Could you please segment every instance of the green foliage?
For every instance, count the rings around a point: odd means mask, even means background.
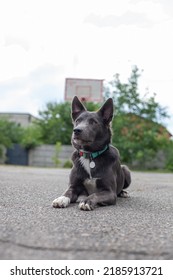
[[[85,104],[86,109],[89,111],[96,111],[100,108],[101,104],[100,103],[88,102]]]
[[[167,110],[167,108],[160,106],[158,102],[157,103],[155,99],[156,95],[155,92],[151,97],[148,91],[146,92],[144,96],[141,97],[138,88],[138,79],[140,78],[141,74],[137,66],[132,67],[132,72],[129,79],[127,83],[122,83],[120,80],[120,76],[121,75],[117,74],[114,76],[114,80],[110,82],[110,84],[113,89],[112,91],[114,102],[116,109],[116,114],[127,113],[132,113],[139,116],[149,120],[159,122],[166,117],[168,117]],[[110,94],[109,87],[107,90],[107,96],[111,95]]]
[[[23,146],[27,149],[30,149],[35,147],[41,144],[42,144],[41,137],[42,137],[41,132],[40,126],[37,125],[37,124],[33,124],[25,128],[23,128],[23,130],[22,137],[20,142],[22,146]]]
[[[157,123],[141,118],[133,114],[122,114],[115,117],[112,124],[113,132],[113,143],[120,151],[121,155],[121,159],[125,162],[131,165],[136,164],[141,168],[145,168],[147,162],[151,160],[155,157],[157,153],[160,149],[164,149],[170,142],[167,130],[162,126]]]
[[[41,131],[39,126],[35,125],[34,124],[26,128],[24,128],[13,122],[9,121],[6,119],[2,118],[1,120],[0,118],[0,158],[2,155],[2,148],[3,146],[7,148],[11,147],[13,143],[14,144],[20,144],[26,148],[29,149],[41,144]]]
[[[6,151],[4,145],[0,144],[0,163],[5,161],[6,157]]]
[[[168,146],[165,148],[166,160],[166,164],[165,168],[168,170],[173,172],[173,141],[170,141]]]
[[[138,79],[140,75],[138,68],[135,66],[132,70],[130,78],[128,79],[128,83],[121,83],[119,74],[115,74],[114,80],[110,84],[112,88],[112,94],[107,88],[107,97],[113,95],[116,113],[112,124],[113,136],[113,144],[117,146],[120,151],[122,160],[131,165],[137,162],[140,168],[145,168],[147,162],[154,158],[160,149],[165,149],[165,147],[169,146],[170,141],[168,132],[159,122],[168,116],[166,109],[158,104],[155,99],[155,95],[148,97],[149,93],[147,92],[145,96],[141,97],[138,90]]]
[[[42,111],[38,112],[41,118],[37,122],[41,129],[42,139],[42,141],[46,144],[56,144],[56,142],[60,142],[64,144],[70,144],[71,135],[72,127],[71,119],[70,114],[71,116],[71,110],[70,103],[67,102],[59,104],[54,102],[54,103],[49,102],[46,106],[46,109]]]
[[[67,162],[66,160],[63,166],[63,168],[72,168],[73,165],[71,160],[67,160]]]
[[[11,122],[4,118],[1,118],[0,121],[0,156],[2,156],[2,146],[6,147],[6,148],[10,147],[13,143],[19,143],[21,141],[22,135],[22,128],[15,123],[13,122]]]
[[[62,146],[60,142],[57,142],[55,146],[55,154],[52,159],[57,167],[59,166],[61,162],[59,158],[59,154],[61,150],[61,146]]]

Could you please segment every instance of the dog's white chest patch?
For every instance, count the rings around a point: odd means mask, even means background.
[[[90,160],[83,157],[80,157],[80,162],[81,164],[88,174],[90,178],[85,180],[84,183],[84,185],[89,195],[95,192],[96,190],[96,182],[97,178],[92,178],[91,173],[91,169]]]
[[[91,178],[93,179],[87,179],[84,181],[84,185],[89,195],[95,192],[96,192],[96,180],[98,179],[95,178]]]
[[[90,163],[89,159],[87,159],[82,156],[81,158],[80,156],[80,162],[83,167],[89,175],[91,179],[91,176]]]

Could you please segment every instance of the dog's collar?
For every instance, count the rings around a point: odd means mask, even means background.
[[[90,152],[82,150],[81,148],[79,151],[79,156],[83,156],[84,158],[88,158],[93,159],[104,153],[109,147],[109,145],[106,145],[104,149],[99,151],[94,152]]]

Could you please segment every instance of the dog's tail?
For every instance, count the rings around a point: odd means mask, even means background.
[[[123,165],[121,166],[124,173],[125,179],[123,189],[125,189],[130,185],[131,181],[131,175],[130,171],[126,165]]]

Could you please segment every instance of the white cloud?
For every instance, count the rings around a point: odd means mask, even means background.
[[[53,65],[47,64],[49,65],[44,65],[35,69],[26,76],[18,78],[14,78],[4,82],[0,82],[0,96],[2,101],[0,104],[0,111],[4,112],[9,111],[29,112],[35,115],[38,115],[38,110],[44,107],[47,102],[52,101],[63,100],[63,89],[62,87],[64,80],[61,75],[62,69]]]
[[[0,111],[29,111],[35,114],[46,101],[63,99],[64,83],[66,77],[111,79],[114,74],[119,72],[124,79],[130,75],[131,65],[137,64],[139,68],[145,69],[141,79],[143,90],[147,87],[158,94],[158,100],[170,107],[173,114],[173,106],[170,100],[173,89],[172,69],[173,61],[172,53],[173,43],[171,36],[173,28],[173,7],[171,1],[155,0],[140,1],[132,0],[123,0],[119,1],[109,0],[98,1],[88,0],[63,0],[8,0],[0,2],[0,94],[1,100]]]

